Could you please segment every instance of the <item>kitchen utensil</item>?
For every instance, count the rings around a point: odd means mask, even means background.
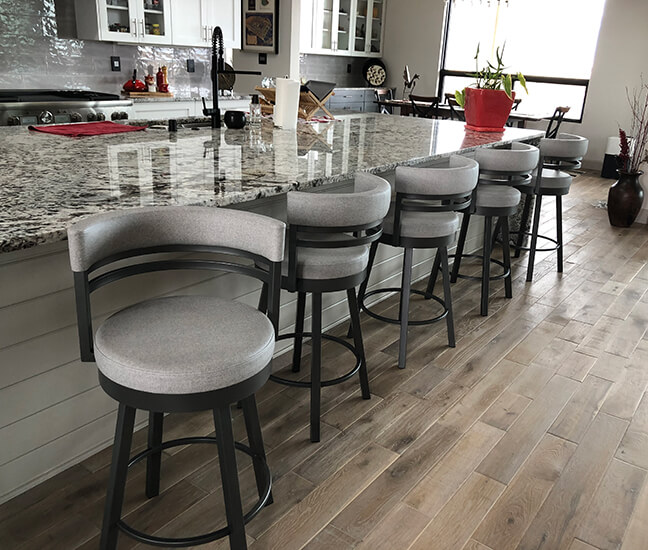
[[[240,129],[244,127],[246,122],[246,116],[244,112],[240,111],[235,111],[227,110],[224,115],[224,121],[228,129]]]
[[[132,79],[125,83],[122,89],[127,92],[142,92],[147,91],[147,87],[145,83],[137,79],[137,71],[134,69]]]

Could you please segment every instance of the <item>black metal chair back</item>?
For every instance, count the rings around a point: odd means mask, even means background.
[[[450,110],[450,119],[454,120],[463,121],[465,122],[465,117],[463,112],[459,110],[460,107],[453,93],[446,93],[445,98]]]
[[[545,133],[545,138],[554,139],[558,136],[559,128],[566,114],[570,109],[570,107],[562,107],[558,106],[555,110],[550,120]]]
[[[416,116],[424,118],[433,118],[435,119],[439,117],[438,104],[439,106],[439,98],[435,96],[422,96],[410,94],[409,97],[413,116]]]
[[[376,102],[377,101],[393,100],[393,90],[390,88],[378,88],[374,90]],[[379,105],[379,112],[382,114],[393,114],[393,107],[388,105]]]

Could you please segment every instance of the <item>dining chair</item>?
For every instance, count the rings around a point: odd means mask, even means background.
[[[550,139],[555,139],[558,135],[559,128],[566,114],[570,109],[570,107],[565,107],[557,106],[550,120],[545,133],[545,138]]]
[[[393,90],[390,88],[378,88],[374,90],[375,100],[378,102],[386,100],[393,100]],[[379,104],[379,110],[380,114],[393,114],[393,106],[383,105]]]
[[[409,97],[411,103],[412,115],[416,117],[429,118],[439,118],[439,113],[438,108],[439,102],[439,98],[435,96],[422,96],[410,94]]]
[[[445,99],[450,109],[450,119],[452,120],[465,121],[465,116],[463,112],[459,110],[460,107],[453,93],[445,93]]]

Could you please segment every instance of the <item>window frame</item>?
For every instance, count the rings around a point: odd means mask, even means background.
[[[452,5],[452,0],[446,4],[447,7],[444,19],[443,37],[440,61],[440,66],[438,84],[438,97],[442,97],[444,86],[445,76],[467,77],[470,78],[475,74],[471,71],[462,71],[446,69],[446,54],[448,43],[449,28]],[[574,78],[525,75],[526,82],[531,82],[564,85],[581,86],[585,88],[583,96],[583,102],[581,110],[581,114],[579,118],[573,118],[565,117],[564,122],[582,123],[585,112],[586,103],[589,87],[590,79],[582,79]],[[514,83],[517,80],[513,74]]]

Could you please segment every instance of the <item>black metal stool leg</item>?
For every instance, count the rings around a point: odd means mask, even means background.
[[[228,526],[230,531],[229,537],[231,550],[247,550],[244,519],[242,509],[233,435],[229,405],[213,410],[215,426],[215,435],[217,442],[219,457],[219,461]]]
[[[540,220],[542,199],[542,195],[538,194],[536,197],[536,201],[534,211],[533,224],[528,264],[526,281],[531,283],[533,276],[534,266]]]
[[[297,311],[295,329],[295,336],[293,352],[292,369],[293,372],[299,372],[301,367],[301,360],[303,336],[305,312],[306,293],[302,292],[298,292],[297,301]]]
[[[456,248],[451,278],[451,283],[456,283],[457,281],[466,239],[470,220],[470,214],[468,211],[464,211],[462,221],[460,233]]]
[[[259,311],[264,312],[262,313],[267,313],[268,289],[268,285],[265,283],[263,283],[258,306]]]
[[[359,371],[360,380],[362,395],[363,399],[370,399],[371,396],[369,387],[369,383],[366,359],[363,343],[359,313],[359,307],[355,292],[355,288],[347,289],[347,295],[351,321],[351,327],[353,328],[354,344],[356,351],[361,355],[361,363]]]
[[[492,216],[485,216],[484,221],[483,259],[482,266],[481,295],[481,306],[480,311],[482,316],[488,316],[489,285],[490,281],[490,265],[491,249],[492,227]]]
[[[512,298],[512,285],[511,262],[510,244],[509,221],[507,216],[500,218],[498,223],[501,222],[501,223],[503,254],[503,261],[505,270],[508,270],[508,274],[505,280],[505,296],[508,298]]]
[[[413,257],[413,248],[405,248],[404,251],[400,303],[400,313],[399,317],[400,323],[400,336],[399,349],[398,368],[402,369],[406,368],[407,339],[408,331],[409,304],[411,285],[411,280]]]
[[[160,481],[161,457],[161,451],[153,453],[147,457],[146,488],[146,494],[147,498],[152,498],[159,495]],[[164,417],[163,413],[150,411],[149,414],[148,437],[148,448],[151,449],[158,447],[162,444],[163,430],[163,421]]]
[[[447,247],[442,247],[437,250],[440,257],[444,290],[444,298],[445,306],[448,312],[446,318],[448,337],[448,341],[449,347],[456,347],[454,328],[451,291],[450,284],[450,277]]]
[[[358,302],[361,302],[367,289],[368,283],[375,258],[379,243],[380,242],[376,241],[371,244],[369,254],[367,270],[366,277],[362,282],[359,288],[358,295]],[[347,338],[351,338],[353,335],[353,329],[352,322],[351,320],[347,334]]]
[[[427,300],[431,299],[431,298],[434,293],[434,289],[438,275],[440,264],[440,260],[439,251],[437,250],[435,254],[433,265],[427,285],[425,299]]]
[[[322,294],[317,292],[312,292],[312,341],[311,364],[311,393],[310,416],[310,430],[311,442],[320,442],[320,421],[321,399],[321,336]]]
[[[256,402],[254,394],[242,400],[243,410],[249,446],[253,453],[265,460],[266,456],[263,441]],[[254,468],[259,497],[263,497],[263,492],[265,485],[265,469],[257,461],[253,461]],[[266,505],[273,504],[273,498],[271,492]]]
[[[516,258],[520,257],[521,252],[524,241],[524,238],[529,217],[532,198],[532,195],[526,195],[517,239],[515,252],[514,257]]]
[[[497,238],[501,231],[502,225],[502,217],[498,217],[497,222],[494,229],[491,241],[491,250],[493,250],[494,249],[497,242]]]
[[[119,530],[117,526],[121,516],[127,473],[132,438],[135,418],[135,409],[120,402],[119,405],[109,482],[105,503],[103,522],[100,544],[100,550],[115,550],[117,546],[117,541]]]
[[[562,198],[559,194],[556,197],[556,214],[557,236],[557,271],[562,274],[563,271],[563,241],[562,218]]]

